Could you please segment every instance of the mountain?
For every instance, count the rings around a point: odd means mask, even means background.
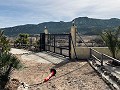
[[[44,27],[46,26],[47,27],[49,32],[52,33],[69,33],[70,31],[71,25],[72,27],[72,22],[73,20],[69,22],[59,21],[61,22],[47,22],[36,24],[29,24],[12,27],[4,28],[1,29],[4,30],[5,35],[10,36],[15,36],[19,34],[20,33],[36,34],[38,34],[44,31]],[[119,26],[120,26],[120,19],[115,18],[107,19],[99,19],[84,17],[80,17],[73,19],[75,20],[75,24],[77,27],[78,32],[81,32],[83,34],[93,35],[94,34],[99,34],[101,31],[109,29],[113,29]]]

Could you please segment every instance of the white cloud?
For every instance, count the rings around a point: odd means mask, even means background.
[[[69,21],[77,17],[82,16],[86,16],[94,18],[114,18],[112,17],[120,18],[120,4],[120,0],[3,0],[5,1],[1,1],[0,6],[1,7],[0,10],[0,18],[1,22],[0,23],[0,27],[12,26],[20,24],[35,23],[37,23],[49,21],[58,21],[62,20],[65,21]],[[8,22],[7,24],[4,22]],[[5,20],[7,21],[4,21]]]

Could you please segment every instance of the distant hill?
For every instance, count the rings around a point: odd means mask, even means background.
[[[49,32],[52,33],[62,33],[66,32],[66,33],[70,32],[70,29],[72,25],[72,21],[68,22],[61,21],[59,22],[46,22],[38,24],[29,24],[23,25],[12,27],[6,28],[2,28],[3,31],[4,29],[5,35],[11,36],[15,36],[19,34],[20,33],[36,34],[38,34],[44,31],[44,27],[46,26],[47,27]],[[115,18],[107,19],[97,19],[85,17],[79,17],[74,19],[79,32],[81,32],[83,34],[92,35],[94,34],[98,34],[102,31],[108,29],[113,29],[119,26],[120,26],[120,19]]]

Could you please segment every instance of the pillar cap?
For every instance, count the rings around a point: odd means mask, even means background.
[[[72,26],[75,26],[75,20],[72,21]]]
[[[47,29],[46,25],[44,28]]]

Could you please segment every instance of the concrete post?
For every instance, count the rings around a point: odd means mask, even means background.
[[[48,34],[48,30],[46,26],[45,27],[44,33],[47,34]]]
[[[76,42],[76,34],[77,28],[74,23],[73,21],[73,24],[71,28],[71,37],[72,37],[71,41],[72,39],[71,44],[71,58],[74,59],[75,59],[75,54]]]

